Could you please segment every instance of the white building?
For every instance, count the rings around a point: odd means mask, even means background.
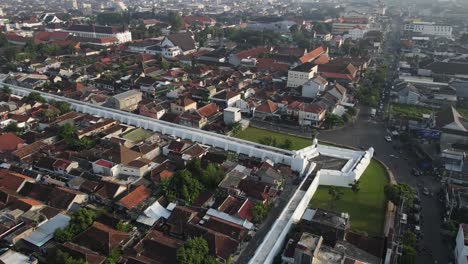
[[[367,29],[365,28],[360,27],[362,26],[355,26],[354,28],[348,31],[348,33],[343,36],[345,40],[346,39],[351,38],[352,40],[356,40],[364,38],[365,33],[366,35]]]
[[[81,25],[77,24],[71,26],[64,31],[81,38],[90,38],[95,39],[110,38],[114,37],[118,43],[124,43],[132,41],[132,37],[131,33],[128,29],[120,30],[115,27],[106,26],[90,25]]]
[[[228,124],[233,124],[238,122],[241,121],[241,111],[239,108],[231,107],[227,107],[229,108],[225,108],[223,114],[224,112],[224,123],[230,125]]]
[[[288,71],[288,74],[287,87],[296,87],[300,86],[304,84],[317,75],[318,66],[315,64],[311,62],[307,62],[307,63],[302,64]]]
[[[452,26],[439,25],[433,22],[412,22],[414,23],[405,24],[404,29],[404,30],[409,31],[420,33],[423,35],[436,36],[451,38],[453,29]]]
[[[328,84],[327,80],[320,76],[317,76],[303,84],[302,89],[302,97],[315,98],[319,93],[324,91],[326,88]]]
[[[468,262],[468,225],[464,223],[460,224],[458,233],[456,238],[455,257],[455,263],[458,264],[467,264]]]

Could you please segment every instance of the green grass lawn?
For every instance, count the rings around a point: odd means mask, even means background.
[[[468,118],[468,108],[462,107],[457,107],[456,109],[460,114],[461,115],[465,118]]]
[[[421,118],[423,114],[430,114],[433,110],[430,108],[420,106],[416,106],[403,104],[398,104],[394,103],[391,107],[392,111],[392,116],[397,117],[398,117]]]
[[[269,137],[275,138],[278,144],[282,144],[285,139],[289,138],[292,142],[291,147],[287,150],[298,150],[308,146],[312,145],[313,140],[311,139],[294,136],[289,135],[267,130],[250,127],[242,131],[235,136],[238,138],[254,142],[261,143],[262,139]]]
[[[344,194],[341,200],[337,201],[332,207],[332,200],[328,192],[328,186],[320,186],[311,201],[310,207],[315,208],[319,208],[331,210],[339,212],[347,212],[350,216],[351,229],[360,232],[365,232],[371,236],[378,236],[382,235],[385,218],[386,204],[386,199],[384,193],[384,187],[388,182],[387,173],[384,167],[379,162],[372,160],[368,167],[360,179],[360,191],[356,194],[352,192],[350,188],[339,188]]]
[[[137,128],[129,132],[122,136],[122,138],[135,142],[142,141],[148,138],[154,134],[154,133],[151,132],[143,129],[141,128]]]

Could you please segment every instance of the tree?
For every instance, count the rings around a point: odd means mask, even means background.
[[[184,23],[183,19],[182,18],[179,14],[180,13],[174,12],[169,12],[168,15],[168,19],[169,23],[172,27],[173,30],[179,30],[183,27]]]
[[[166,61],[168,60],[162,59],[160,63],[161,68],[165,70],[168,70],[170,68],[170,64]]]
[[[232,129],[231,131],[233,136],[235,136],[239,134],[242,130],[242,127],[240,123],[238,122],[237,122],[232,125]]]
[[[356,109],[353,107],[351,107],[347,109],[347,113],[351,115],[351,116],[355,116],[357,113]]]
[[[22,132],[23,129],[18,127],[17,123],[16,122],[12,122],[10,123],[6,126],[4,127],[3,131],[6,132],[11,132],[17,134],[21,132]]]
[[[334,207],[337,201],[341,200],[343,193],[338,187],[333,186],[328,188],[328,193],[331,197],[332,198],[331,202],[332,208]]]
[[[46,119],[46,120],[50,122],[52,120],[56,118],[60,115],[60,111],[56,108],[54,107],[52,107],[44,111],[44,115]]]
[[[387,184],[384,188],[384,192],[387,199],[393,203],[398,206],[402,204],[404,200],[406,204],[411,207],[413,204],[414,195],[412,187],[406,184],[400,183],[396,184]]]
[[[68,102],[60,101],[56,101],[51,104],[56,107],[59,111],[60,115],[62,115],[71,111],[72,110],[70,104]]]
[[[45,98],[41,96],[42,95],[37,92],[31,92],[28,96],[24,97],[24,100],[29,103],[33,103],[37,102],[44,103],[46,102]]]
[[[182,247],[178,250],[176,255],[177,263],[182,264],[209,264],[213,263],[213,257],[208,255],[209,253],[208,243],[204,238],[200,237],[196,237],[187,241]]]
[[[344,123],[343,119],[339,116],[335,114],[326,112],[326,116],[325,119],[325,123],[328,128],[334,128],[332,127],[343,125]]]
[[[8,62],[12,62],[15,61],[18,54],[18,49],[14,46],[9,46],[4,49],[3,54],[5,58]]]
[[[132,226],[129,224],[123,221],[119,221],[116,225],[116,227],[115,228],[120,231],[127,232],[129,232],[131,230]]]
[[[348,185],[352,188],[351,189],[355,194],[359,192],[360,190],[360,181],[358,180],[354,180],[353,183],[352,183]]]
[[[89,227],[93,222],[96,216],[95,212],[84,208],[81,208],[74,212],[70,216],[70,222],[68,226],[64,228],[58,228],[54,233],[54,239],[62,243],[70,240],[79,233],[83,231]]]
[[[256,203],[252,210],[253,218],[253,222],[257,224],[261,223],[267,216],[269,211],[269,206],[263,203]]]
[[[122,254],[120,250],[116,248],[114,249],[112,249],[107,258],[105,262],[105,264],[117,264]]]
[[[65,124],[59,128],[59,131],[57,135],[58,139],[62,139],[67,140],[71,139],[75,137],[76,128],[74,125],[70,124],[66,123],[68,124]]]
[[[194,201],[199,195],[203,188],[201,184],[197,179],[193,178],[191,172],[185,169],[177,171],[174,175],[169,181],[166,187],[162,190],[166,197],[166,198],[175,197],[182,199],[190,203]]]
[[[86,261],[82,259],[78,259],[74,258],[67,253],[68,252],[64,252],[60,249],[55,252],[55,256],[51,261],[52,263],[57,264],[83,264],[87,263]]]
[[[2,92],[6,94],[11,94],[12,92],[11,88],[7,85],[4,85],[2,88]]]
[[[414,247],[416,245],[417,239],[416,235],[412,232],[408,230],[408,231],[405,232],[402,237],[402,243],[406,245],[408,245]]]
[[[225,173],[216,165],[212,163],[209,163],[206,168],[202,171],[200,180],[203,185],[211,189],[216,189],[216,188],[221,180],[225,177]]]

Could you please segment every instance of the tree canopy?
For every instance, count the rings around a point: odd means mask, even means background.
[[[175,12],[169,12],[168,15],[168,19],[169,23],[171,26],[173,30],[179,30],[184,26],[184,22],[182,18],[179,13]]]
[[[405,200],[405,204],[411,207],[413,205],[414,193],[412,187],[406,184],[400,183],[396,184],[389,184],[385,186],[384,191],[386,198],[396,205],[401,205]]]
[[[209,250],[207,241],[201,237],[197,237],[187,241],[177,252],[176,259],[177,259],[177,263],[182,264],[208,264],[217,263],[214,257],[209,255]]]
[[[54,236],[55,239],[60,242],[64,242],[72,240],[74,236],[88,228],[93,222],[96,216],[95,212],[84,208],[81,208],[71,214],[70,217],[71,217],[70,222],[68,226],[64,228],[60,228],[55,231]]]
[[[203,188],[201,183],[197,179],[193,177],[190,171],[185,169],[183,170],[177,170],[173,177],[168,180],[168,182],[163,183],[162,190],[166,197],[170,200],[177,198],[182,199],[190,203],[192,203],[199,195]]]

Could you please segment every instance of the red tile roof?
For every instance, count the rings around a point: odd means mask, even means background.
[[[120,199],[119,203],[127,209],[132,209],[143,201],[150,197],[151,193],[149,189],[142,185],[140,185],[128,194],[122,198]]]
[[[119,231],[108,226],[98,222],[94,222],[92,226],[74,238],[74,242],[87,248],[107,255],[114,249],[118,248],[124,241],[128,239],[129,234],[125,232]]]
[[[33,179],[24,175],[7,170],[1,168],[0,173],[0,187],[2,187],[12,191],[18,191],[25,181],[32,181]]]
[[[270,100],[267,100],[258,107],[257,106],[256,111],[266,113],[274,113],[278,111],[278,107],[277,104]]]
[[[300,62],[303,63],[309,62],[314,60],[320,56],[321,55],[327,52],[326,51],[322,46],[318,48],[317,48],[301,57],[299,59]]]
[[[206,118],[209,118],[213,116],[218,113],[219,113],[219,108],[216,104],[212,103],[209,104],[198,109],[197,110],[198,113],[202,116]]]
[[[270,52],[271,51],[271,47],[265,46],[261,46],[263,47],[258,47],[242,51],[235,54],[235,55],[239,60],[247,58],[256,57],[260,55],[262,53]]]
[[[11,132],[0,135],[0,152],[4,152],[6,151],[10,152],[15,151],[22,147],[23,143],[24,145],[24,140],[20,138],[13,133],[12,134]]]

